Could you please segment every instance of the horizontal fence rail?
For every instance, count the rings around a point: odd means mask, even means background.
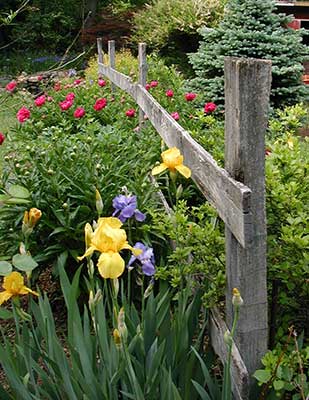
[[[117,86],[131,95],[138,105],[147,116],[149,120],[169,147],[175,146],[180,149],[186,160],[186,165],[192,170],[192,178],[207,199],[216,209],[220,217],[226,224],[242,246],[245,247],[249,245],[252,239],[252,232],[250,206],[251,191],[248,187],[232,178],[223,168],[220,168],[212,156],[193,139],[188,132],[183,129],[143,86],[133,82],[130,78],[99,61],[98,66],[99,73],[104,75]]]
[[[230,330],[233,317],[233,309],[231,303],[231,289],[237,286],[244,300],[232,348],[231,370],[233,397],[238,400],[247,400],[251,398],[252,374],[260,365],[261,358],[267,349],[267,339],[268,323],[267,316],[266,249],[265,186],[264,156],[265,150],[264,138],[267,122],[271,77],[271,62],[264,60],[225,58],[225,169],[219,167],[214,158],[190,136],[153,97],[145,88],[147,76],[146,47],[144,43],[139,44],[139,83],[134,83],[129,77],[115,70],[115,41],[108,41],[109,65],[103,63],[102,41],[99,37],[98,42],[98,72],[111,80],[113,92],[117,87],[130,94],[139,107],[139,126],[142,127],[145,114],[168,147],[178,147],[185,159],[185,164],[192,170],[192,178],[206,198],[215,208],[225,224],[227,289],[226,296],[226,323],[217,308],[211,309],[210,326],[210,335],[212,346],[223,362],[227,360],[227,347],[224,341],[224,333]],[[167,213],[171,211],[162,199]]]

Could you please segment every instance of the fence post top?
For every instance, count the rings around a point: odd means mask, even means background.
[[[272,65],[272,61],[267,59],[263,59],[249,58],[241,57],[226,56],[224,59],[225,63],[248,64],[246,65],[263,64],[271,66]]]

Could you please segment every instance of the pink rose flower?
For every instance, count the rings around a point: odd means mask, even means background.
[[[4,134],[0,132],[0,145],[2,145],[5,139],[5,135]]]
[[[43,80],[43,76],[42,75],[38,75],[37,78],[38,81],[42,81]]]
[[[172,97],[174,96],[174,93],[172,89],[168,89],[166,92],[166,96],[171,98]]]
[[[82,79],[77,79],[74,81],[74,85],[78,86],[82,81]]]
[[[53,97],[49,96],[47,98],[48,103],[49,102],[53,101]]]
[[[193,101],[196,97],[197,95],[195,93],[189,92],[190,93],[186,93],[185,96],[186,101]]]
[[[72,92],[71,92],[67,94],[65,99],[68,101],[73,102],[75,98],[75,94]]]
[[[30,114],[30,110],[23,106],[17,113],[17,118],[20,123],[22,123],[26,121],[26,120],[30,118],[31,112]]]
[[[73,114],[75,118],[82,118],[85,114],[85,109],[82,107],[78,107],[74,112],[74,114]]]
[[[151,81],[150,83],[150,87],[153,88],[158,86],[158,81]]]
[[[204,107],[204,112],[207,113],[211,113],[215,111],[217,107],[217,105],[215,103],[211,102],[207,103],[206,103]]]
[[[151,86],[148,82],[145,86],[145,88],[148,92],[150,90]]]
[[[107,100],[104,98],[99,98],[101,99],[97,99],[93,107],[95,111],[99,111],[106,107],[107,103]]]
[[[46,96],[44,95],[40,95],[42,96],[37,97],[34,102],[37,107],[40,107],[44,105],[46,101]]]
[[[135,115],[135,109],[131,109],[127,110],[125,114],[126,114],[127,117],[133,118]]]
[[[174,120],[178,121],[180,118],[179,113],[177,112],[172,112],[171,115],[173,119],[174,117]]]
[[[62,111],[68,110],[73,104],[73,101],[65,100],[64,101],[59,103],[59,105]]]
[[[98,84],[101,88],[102,87],[106,86],[106,81],[105,80],[100,78],[99,80],[98,78]]]
[[[17,85],[16,81],[13,81],[9,82],[6,86],[6,90],[9,92],[13,92],[15,89]]]

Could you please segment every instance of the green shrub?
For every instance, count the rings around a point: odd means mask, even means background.
[[[273,288],[271,302],[273,332],[279,339],[292,323],[300,329],[308,329],[308,316],[304,310],[308,310],[308,303],[309,293],[308,289],[309,263],[308,253],[309,247],[309,223],[308,219],[309,203],[308,156],[309,142],[288,134],[286,134],[267,146],[270,152],[266,160],[267,191],[266,204],[267,209],[268,253],[268,278]]]
[[[216,213],[207,202],[198,207],[188,207],[184,201],[179,201],[170,215],[155,212],[151,213],[151,225],[144,226],[144,230],[152,235],[152,242],[155,247],[165,245],[158,253],[167,256],[167,262],[159,264],[157,268],[156,277],[162,280],[166,280],[170,283],[172,287],[179,288],[186,286],[188,282],[192,282],[193,286],[200,289],[203,294],[202,298],[204,305],[208,308],[213,306],[223,297],[225,284],[225,267],[224,234],[223,224],[219,220]],[[166,242],[174,243],[175,250],[166,245]],[[156,239],[164,237],[165,241],[161,242]]]
[[[294,400],[306,398],[309,394],[309,384],[308,380],[309,364],[309,346],[304,346],[304,335],[297,336],[297,332],[292,328],[288,337],[283,345],[279,345],[273,350],[266,353],[262,360],[264,369],[257,370],[254,374],[255,378],[262,387],[262,391],[267,398],[282,398],[286,396],[292,395]]]
[[[190,86],[202,93],[211,101],[224,103],[224,56],[249,57],[264,59],[270,59],[272,63],[272,78],[271,101],[274,106],[282,108],[287,105],[295,104],[303,100],[304,96],[308,96],[308,88],[302,83],[301,78],[303,71],[303,62],[308,53],[307,48],[301,41],[303,31],[287,28],[287,23],[292,19],[282,14],[274,14],[275,2],[271,0],[230,0],[223,19],[218,26],[213,29],[201,29],[202,39],[198,52],[190,56],[190,61],[197,76],[189,82]]]
[[[184,1],[176,0],[169,1],[163,0],[155,0],[152,4],[146,5],[146,7],[135,14],[134,23],[137,28],[133,39],[137,42],[144,42],[152,48],[159,48],[165,45],[172,33],[176,31],[185,32],[189,34],[195,33],[198,28],[204,25],[214,26],[222,14],[223,8],[223,1],[217,0],[213,0],[206,2],[198,0],[188,0]]]
[[[205,25],[214,27],[222,16],[225,0],[211,0],[206,2],[199,0],[155,0],[136,13],[134,19],[135,31],[131,39],[135,43],[144,41],[151,50],[158,50],[168,63],[170,65],[177,64],[185,73],[190,73],[189,66],[185,54],[189,52],[196,51],[200,36],[197,32],[198,28]]]

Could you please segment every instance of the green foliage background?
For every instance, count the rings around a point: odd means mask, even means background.
[[[230,0],[227,4],[223,20],[213,29],[202,28],[200,32],[203,37],[198,52],[190,56],[190,61],[197,76],[189,82],[190,87],[204,94],[208,101],[224,104],[224,57],[229,56],[268,59],[272,61],[272,79],[271,102],[273,106],[282,108],[287,105],[295,104],[304,99],[308,94],[308,89],[302,83],[301,78],[303,71],[303,61],[308,55],[308,48],[301,43],[303,31],[287,28],[287,24],[292,19],[282,14],[274,14],[275,2],[271,0]]]

